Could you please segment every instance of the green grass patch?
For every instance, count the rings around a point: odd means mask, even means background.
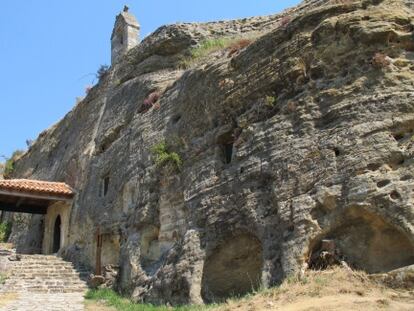
[[[207,310],[212,308],[214,306],[187,306],[173,307],[175,308],[164,306],[156,306],[149,304],[137,304],[126,298],[121,296],[112,290],[108,289],[99,289],[97,290],[89,290],[85,296],[86,300],[91,300],[103,302],[105,305],[110,306],[114,308],[119,311],[202,311]]]

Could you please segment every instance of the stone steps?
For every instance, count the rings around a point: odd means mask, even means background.
[[[56,256],[46,255],[48,256],[38,255],[20,255],[20,261],[13,262],[12,268],[3,287],[3,291],[11,292],[46,293],[81,293],[87,290],[86,282],[83,281],[89,274],[86,269],[76,270],[72,264],[61,259]]]

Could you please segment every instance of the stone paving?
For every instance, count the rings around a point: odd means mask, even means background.
[[[17,299],[0,308],[0,311],[58,311],[62,310],[69,311],[77,311],[84,310],[84,294],[87,288],[85,283],[81,278],[85,272],[78,273],[71,264],[55,256],[31,255],[20,255],[16,258],[15,253],[6,252],[0,253],[0,272],[7,275],[6,282],[0,286],[0,298],[3,293],[13,293],[17,294]],[[10,262],[9,258],[15,260]]]
[[[2,311],[71,311],[84,311],[84,299],[82,293],[61,293],[43,294],[27,292],[25,293],[20,293],[17,300],[12,302],[7,306],[0,309]]]

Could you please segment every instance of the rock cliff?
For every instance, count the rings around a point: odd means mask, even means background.
[[[320,248],[322,239],[334,240],[337,253],[351,266],[372,273],[382,273],[414,264],[414,22],[411,2],[386,0],[344,1],[306,1],[297,7],[274,16],[204,24],[180,24],[162,27],[144,40],[104,74],[97,85],[57,124],[42,133],[24,156],[16,163],[14,176],[67,182],[78,191],[71,212],[69,246],[61,252],[67,259],[94,267],[97,227],[103,233],[102,264],[119,265],[116,288],[146,302],[176,304],[209,302],[244,293],[260,285],[271,286],[303,268]],[[14,234],[21,248],[35,247],[41,233],[41,216],[27,218],[27,229]],[[227,46],[200,57],[196,52],[222,37],[231,37]]]

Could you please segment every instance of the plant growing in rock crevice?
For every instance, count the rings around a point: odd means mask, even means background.
[[[106,76],[109,71],[109,66],[107,65],[101,65],[97,71],[96,73],[96,77],[99,81],[100,80]]]
[[[11,233],[11,231],[12,227],[10,222],[4,222],[0,223],[0,243],[3,242],[7,242],[8,239]]]
[[[391,64],[391,62],[388,56],[382,53],[378,52],[376,52],[371,61],[373,66],[380,69],[389,67]]]
[[[182,67],[189,68],[201,60],[206,59],[210,55],[215,52],[222,50],[228,50],[228,57],[230,57],[249,45],[254,41],[255,37],[251,36],[250,37],[242,36],[228,36],[226,37],[216,38],[210,39],[203,41],[196,47],[192,48],[189,52],[190,56],[182,60]]]
[[[230,44],[228,49],[229,49],[228,57],[231,57],[239,52],[243,49],[250,45],[252,42],[252,40],[250,39],[240,39]]]
[[[182,160],[179,154],[176,152],[171,151],[170,148],[165,141],[163,141],[151,147],[151,152],[154,158],[154,161],[158,169],[159,168],[166,168],[173,171],[179,171],[181,168],[182,164]]]
[[[160,93],[157,91],[153,91],[145,98],[143,103],[139,111],[139,113],[144,113],[148,111],[151,108],[156,105],[159,100],[160,97]]]

